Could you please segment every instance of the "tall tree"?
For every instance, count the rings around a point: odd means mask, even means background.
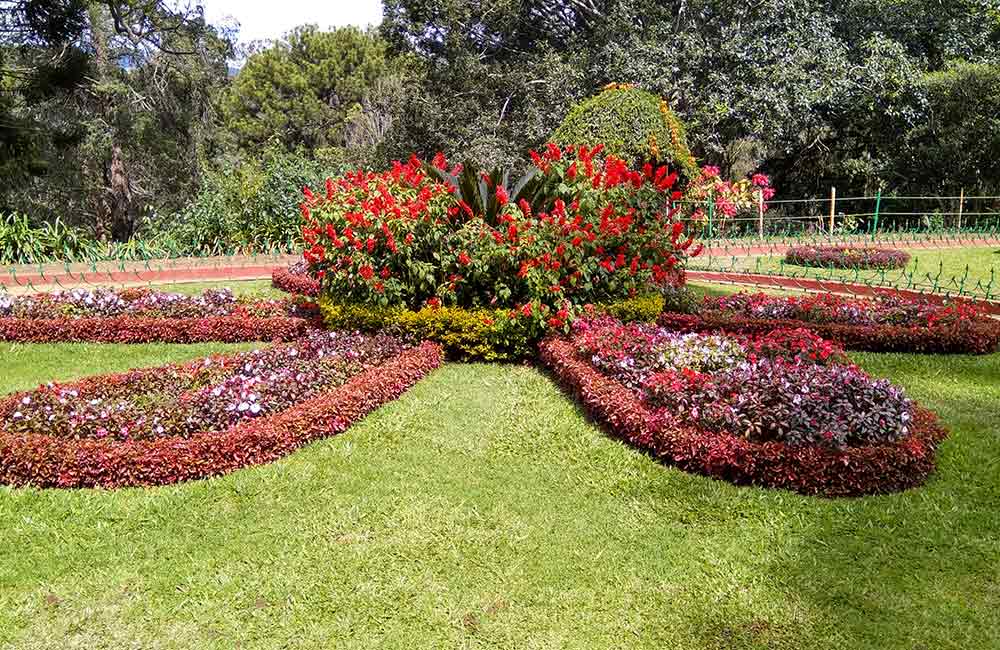
[[[223,102],[225,125],[236,136],[239,147],[252,153],[268,143],[277,143],[290,152],[298,148],[309,150],[343,144],[349,114],[368,96],[375,83],[387,73],[385,44],[374,35],[351,27],[322,32],[315,26],[304,26],[295,30],[271,46],[249,57],[226,93]]]
[[[20,132],[32,134],[24,181],[6,190],[6,203],[35,217],[60,216],[88,229],[101,239],[126,239],[134,234],[142,216],[151,211],[175,209],[196,188],[200,150],[210,136],[212,91],[224,81],[231,42],[206,24],[199,7],[180,7],[163,0],[52,1],[26,0],[15,4],[10,23],[33,34],[18,41],[7,40],[5,68],[21,71],[21,78],[10,81],[15,100],[9,113]],[[49,29],[53,15],[68,29]]]

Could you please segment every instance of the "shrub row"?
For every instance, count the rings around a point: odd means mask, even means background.
[[[11,434],[0,430],[0,483],[62,488],[147,486],[160,485],[224,474],[244,467],[272,462],[315,440],[339,433],[378,407],[398,397],[442,362],[441,347],[429,342],[407,350],[383,364],[360,373],[342,385],[274,415],[245,421],[222,432],[197,435],[187,438],[169,437],[150,440],[70,439],[44,435]],[[19,393],[0,402],[0,412],[8,412],[23,397]]]
[[[74,318],[40,319],[0,318],[0,341],[31,343],[66,342],[141,343],[155,342],[176,343],[269,341],[288,341],[299,337],[311,329],[322,325],[316,318],[286,317],[248,318],[241,316],[229,316],[198,318],[152,318],[121,316],[104,318]]]
[[[593,417],[606,426],[612,434],[649,453],[661,461],[684,470],[744,485],[786,489],[805,494],[827,496],[857,496],[903,490],[922,484],[933,470],[936,447],[947,434],[930,411],[916,406],[910,435],[898,441],[885,444],[837,449],[817,445],[795,446],[779,442],[755,442],[728,434],[709,433],[658,414],[641,401],[638,394],[599,372],[578,356],[572,344],[560,338],[548,338],[540,346],[542,360],[553,372],[561,384],[577,398]]]
[[[367,331],[385,330],[417,340],[431,340],[440,343],[450,358],[508,361],[526,358],[534,354],[535,344],[544,333],[535,320],[522,318],[507,309],[464,309],[456,307],[426,307],[416,311],[403,308],[337,304],[322,296],[318,302],[324,323],[328,328]],[[648,294],[606,305],[591,306],[593,313],[605,313],[623,321],[654,321],[665,305],[663,297],[657,294]]]
[[[837,246],[799,246],[788,249],[784,259],[785,263],[802,266],[850,269],[896,269],[903,268],[910,262],[910,255],[902,250],[867,247]]]
[[[722,331],[737,334],[763,334],[776,329],[806,328],[825,339],[836,342],[850,350],[877,352],[912,352],[946,354],[988,354],[1000,349],[1000,323],[987,319],[961,322],[946,326],[913,326],[882,324],[856,325],[837,323],[818,323],[801,320],[730,317],[707,313],[696,315],[672,313],[662,313],[657,322],[662,326],[679,331],[698,332]]]
[[[287,267],[276,268],[272,273],[272,286],[288,293],[313,297],[319,296],[320,283],[306,272],[305,263],[298,263]]]

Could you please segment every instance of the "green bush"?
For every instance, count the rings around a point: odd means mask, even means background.
[[[627,85],[610,85],[599,94],[573,106],[562,123],[553,134],[550,140],[562,145],[581,144],[592,146],[603,143],[606,151],[619,157],[632,164],[639,162],[652,161],[670,165],[692,179],[698,175],[698,165],[687,145],[685,126],[664,101],[656,95]]]
[[[332,329],[361,330],[365,331],[384,330],[418,340],[432,340],[442,344],[450,358],[492,361],[513,361],[534,355],[536,343],[545,335],[545,331],[534,321],[510,316],[509,309],[464,309],[456,307],[425,307],[419,310],[409,310],[405,308],[335,303],[327,297],[320,297],[319,306],[325,325]],[[634,298],[607,305],[599,305],[594,308],[595,313],[605,313],[624,321],[655,321],[663,309],[663,296],[653,294]]]
[[[200,191],[190,205],[164,225],[165,235],[180,249],[192,254],[209,254],[268,251],[278,249],[293,250],[300,240],[301,219],[299,209],[302,187],[321,185],[327,176],[339,173],[340,169],[325,169],[323,164],[301,155],[273,151],[258,159],[249,159],[226,164],[219,170],[206,172]]]

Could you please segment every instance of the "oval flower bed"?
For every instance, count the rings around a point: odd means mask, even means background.
[[[23,342],[83,341],[115,343],[166,342],[176,343],[293,340],[318,325],[315,308],[291,299],[274,300],[236,298],[229,289],[209,289],[197,297],[143,288],[134,289],[78,288],[65,291],[18,296],[0,295],[0,340]]]
[[[779,330],[759,337],[681,333],[650,325],[626,325],[607,319],[580,322],[570,339],[551,338],[541,343],[542,358],[562,383],[579,398],[590,412],[616,435],[682,469],[734,482],[827,496],[849,496],[897,491],[921,484],[933,470],[935,447],[946,435],[933,414],[908,400],[901,390],[885,380],[874,380],[849,363],[838,348],[805,330]]]
[[[960,302],[943,305],[925,301],[889,296],[880,296],[870,299],[856,299],[827,294],[781,297],[758,293],[740,293],[727,296],[706,296],[694,314],[663,313],[657,321],[667,328],[688,331],[724,331],[749,334],[764,333],[777,328],[807,328],[821,337],[835,341],[849,349],[869,351],[988,354],[1000,348],[1000,322],[985,315],[972,305]]]
[[[288,293],[312,297],[318,296],[320,288],[319,281],[308,273],[308,265],[303,260],[283,268],[276,268],[272,273],[272,286]]]
[[[414,348],[391,336],[314,332],[297,341],[247,353],[213,357],[184,364],[93,377],[69,384],[50,384],[0,400],[0,483],[41,487],[114,487],[164,484],[222,474],[247,466],[270,462],[315,439],[338,433],[372,410],[397,397],[442,362],[440,347],[428,342]]]
[[[797,246],[789,249],[785,254],[784,263],[793,265],[845,269],[902,269],[910,262],[910,255],[902,250],[867,247],[842,246]]]

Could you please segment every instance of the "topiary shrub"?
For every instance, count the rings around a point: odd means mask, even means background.
[[[595,146],[604,143],[607,152],[631,163],[654,160],[681,170],[688,179],[695,179],[699,173],[697,162],[687,146],[684,124],[670,109],[666,102],[654,94],[625,84],[611,84],[599,94],[573,106],[562,123],[552,135],[551,140],[559,144]]]

